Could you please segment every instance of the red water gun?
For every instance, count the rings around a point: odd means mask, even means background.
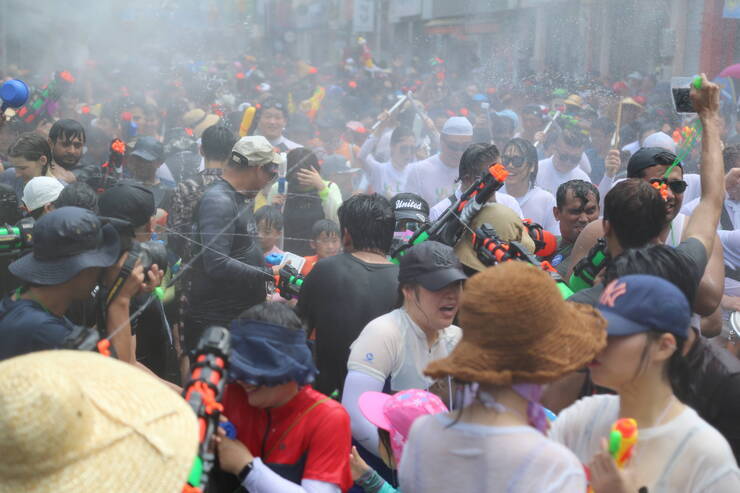
[[[97,193],[102,193],[116,183],[118,179],[119,171],[122,167],[126,152],[126,146],[123,140],[117,138],[112,140],[109,150],[109,158],[107,162],[101,165],[102,173],[100,180],[96,189]]]
[[[199,440],[198,451],[186,484],[183,488],[183,493],[205,493],[216,458],[214,451],[214,437],[219,425],[220,413],[224,410],[221,402],[226,381],[226,370],[231,347],[230,334],[228,330],[222,327],[210,327],[204,333],[197,346],[195,360],[190,379],[183,391],[183,396],[197,416],[199,428]]]

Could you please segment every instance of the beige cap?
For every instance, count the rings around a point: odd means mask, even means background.
[[[281,157],[265,137],[261,136],[246,136],[239,139],[232,149],[231,160],[243,166],[252,166],[256,167],[263,166],[270,163],[280,164]]]
[[[521,219],[514,211],[504,205],[496,203],[487,203],[475,217],[472,223],[472,229],[474,230],[485,224],[492,226],[502,241],[516,241],[522,244],[529,253],[533,253],[535,248],[534,242],[526,231]],[[479,272],[488,268],[478,258],[472,246],[472,235],[467,229],[455,247],[455,252],[462,264]]]

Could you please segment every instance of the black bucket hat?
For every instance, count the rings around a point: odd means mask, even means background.
[[[9,265],[9,269],[12,274],[26,282],[39,285],[55,285],[67,282],[84,269],[92,267],[109,267],[117,261],[120,255],[120,246],[118,233],[110,224],[103,225],[98,217],[89,210],[76,207],[62,207],[43,216],[33,227],[33,251]]]
[[[229,378],[259,386],[275,386],[294,381],[300,385],[306,385],[313,382],[318,371],[314,365],[305,330],[296,330],[267,322],[243,319],[232,320],[230,327],[232,350],[229,362]]]

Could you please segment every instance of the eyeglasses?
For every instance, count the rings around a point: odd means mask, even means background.
[[[669,181],[664,178],[656,178],[648,180],[650,184],[657,184],[659,185],[666,184],[671,190],[674,194],[683,194],[688,186],[688,183],[682,180],[671,180]]]
[[[502,160],[505,167],[517,168],[521,168],[525,164],[525,160],[523,156],[504,156]]]
[[[463,152],[468,148],[469,144],[470,143],[464,143],[451,141],[446,139],[442,139],[442,142],[451,150],[457,152]]]
[[[571,154],[559,152],[558,155],[559,159],[563,161],[569,162],[573,164],[575,164],[579,163],[581,159],[581,155],[577,154]]]

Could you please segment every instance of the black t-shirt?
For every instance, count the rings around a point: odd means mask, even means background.
[[[337,389],[341,391],[347,371],[348,349],[368,322],[392,310],[397,300],[398,281],[398,267],[394,264],[369,264],[348,253],[320,260],[307,277],[302,287],[297,309],[307,322],[309,330],[316,328],[316,356],[319,372],[314,387],[321,392],[330,395]]]
[[[58,349],[64,347],[67,337],[72,331],[74,327],[72,323],[65,318],[58,317],[44,310],[42,306],[33,300],[22,299],[15,301],[7,297],[0,300],[0,360],[2,360],[32,352],[53,349]]]
[[[696,275],[695,280],[696,285],[698,285],[703,275],[708,262],[708,258],[706,250],[703,244],[697,239],[692,237],[682,242],[675,248],[677,252],[695,266],[693,270]],[[580,291],[571,296],[568,300],[569,301],[596,306],[604,289],[604,284],[599,284],[592,287]]]

